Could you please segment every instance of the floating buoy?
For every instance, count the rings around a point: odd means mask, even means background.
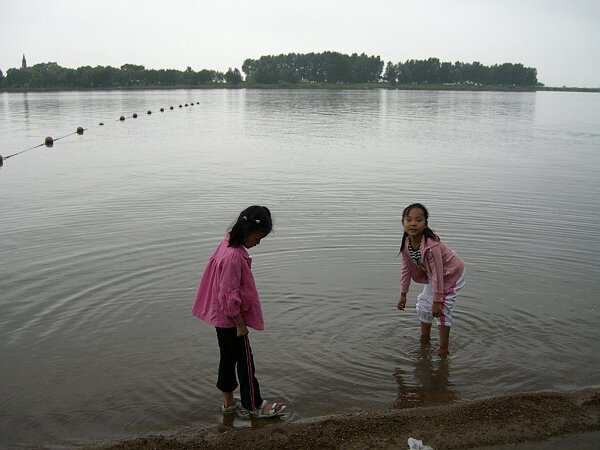
[[[185,107],[188,107],[188,105],[189,104],[185,103]]]
[[[195,103],[198,104],[199,104],[199,102]]]
[[[121,121],[125,121],[125,117],[124,116],[120,116],[119,120]]]
[[[172,106],[170,106],[170,110],[173,110],[175,108]]]
[[[182,105],[180,103],[179,108],[182,108]]]
[[[100,121],[99,126],[103,126],[104,124],[105,123],[101,122]]]
[[[194,106],[194,105],[193,101],[190,105],[190,106]]]
[[[47,147],[52,147],[54,142],[53,138],[49,136],[48,135],[45,139],[44,143],[46,146]]]
[[[138,116],[137,113],[134,113],[132,117],[135,118],[139,117]]]
[[[1,154],[0,155],[0,167],[4,166],[3,165],[3,158]]]
[[[160,110],[160,112],[164,112],[164,108],[161,107]]]
[[[84,130],[83,127],[77,127],[76,132],[78,135],[82,135],[84,134]]]
[[[152,114],[151,110],[149,110],[148,109],[147,114],[151,115],[149,114]]]

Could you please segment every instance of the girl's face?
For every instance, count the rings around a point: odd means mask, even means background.
[[[267,236],[268,232],[261,230],[257,230],[252,232],[247,235],[243,241],[243,246],[247,249],[251,248],[260,244],[261,240]]]
[[[425,229],[427,226],[427,222],[424,211],[418,207],[414,207],[408,211],[402,222],[405,230],[409,236],[413,237],[417,237],[423,234]]]

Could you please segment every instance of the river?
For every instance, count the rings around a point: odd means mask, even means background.
[[[274,217],[275,232],[250,252],[267,328],[250,334],[263,397],[290,403],[289,422],[334,413],[446,403],[514,392],[575,389],[600,384],[600,315],[597,298],[600,287],[600,100],[598,93],[527,92],[523,93],[377,90],[169,90],[0,93],[0,152],[6,159],[0,173],[0,434],[5,448],[58,447],[90,443],[191,426],[219,429],[223,422],[216,382],[218,351],[215,330],[190,314],[199,279],[208,259],[239,211],[252,204],[268,205]],[[402,208],[417,200],[430,208],[430,225],[466,262],[467,285],[456,303],[448,361],[423,351],[418,344],[419,324],[414,309],[418,285],[412,284],[407,311],[398,311]],[[57,139],[53,147],[38,146],[47,135]],[[235,426],[250,426],[250,422],[236,419]]]

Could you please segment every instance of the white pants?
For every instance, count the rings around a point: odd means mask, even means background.
[[[437,325],[452,326],[452,312],[454,303],[458,295],[465,285],[466,280],[464,270],[453,288],[449,291],[444,293],[443,298],[444,298],[442,314],[437,319]],[[432,324],[433,320],[432,310],[433,296],[433,288],[430,278],[429,281],[424,287],[422,293],[417,296],[416,310],[421,322],[428,324]]]

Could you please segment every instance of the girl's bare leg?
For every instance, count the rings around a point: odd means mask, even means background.
[[[223,393],[223,397],[224,399],[223,404],[226,408],[234,405],[235,404],[234,393],[232,392],[221,392]]]
[[[439,329],[439,333],[440,347],[438,351],[438,355],[440,358],[444,358],[448,356],[449,352],[449,344],[450,326],[442,325],[438,327]]]
[[[423,322],[420,322],[421,326],[420,333],[420,340],[422,345],[428,345],[430,342],[430,335],[432,324],[428,324]]]

